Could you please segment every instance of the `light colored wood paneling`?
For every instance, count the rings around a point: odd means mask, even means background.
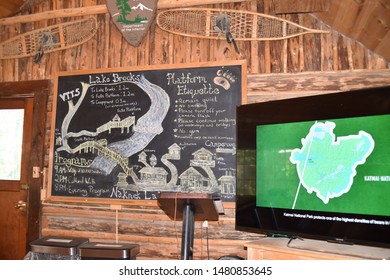
[[[140,245],[139,259],[176,259],[180,258],[181,235],[182,225],[180,221],[173,221],[168,218],[159,207],[131,206],[123,207],[118,214],[108,206],[80,205],[51,203],[53,204],[45,204],[42,213],[42,235],[50,235],[80,237],[86,237],[95,242],[118,242],[136,243]],[[195,223],[194,259],[207,259],[206,239],[209,238],[210,258],[217,259],[224,255],[238,255],[245,258],[244,243],[250,240],[256,240],[260,235],[240,233],[234,229],[234,209],[227,207],[226,214],[218,221],[209,223],[208,236],[200,221]]]
[[[255,260],[353,260],[374,259],[379,260],[387,258],[390,252],[390,249],[357,245],[351,246],[347,246],[344,244],[330,243],[326,241],[312,240],[308,239],[302,240],[290,240],[287,238],[263,238],[258,241],[246,244],[248,252],[248,259]]]
[[[247,89],[248,103],[262,102],[303,96],[323,94],[342,91],[348,91],[376,87],[390,86],[390,70],[382,71],[338,71],[315,73],[317,72],[310,72],[291,74],[250,75],[248,75]]]

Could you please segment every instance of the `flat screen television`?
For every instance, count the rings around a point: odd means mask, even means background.
[[[262,233],[273,236],[298,237],[390,248],[390,87],[383,87],[345,92],[333,93],[243,105],[237,107],[237,173],[236,206],[236,229],[246,231]]]

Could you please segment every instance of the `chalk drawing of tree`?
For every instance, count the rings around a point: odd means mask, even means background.
[[[121,22],[126,24],[131,22],[126,19],[126,16],[131,13],[131,8],[129,4],[128,5],[127,0],[116,0],[116,4],[118,9],[120,13],[120,15],[118,18],[117,22]]]

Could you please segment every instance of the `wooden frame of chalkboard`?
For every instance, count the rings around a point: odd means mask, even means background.
[[[53,113],[47,200],[53,201],[107,204],[135,204],[141,200],[155,201],[160,191],[184,192],[218,193],[224,202],[233,202],[235,198],[236,106],[246,103],[246,61],[221,62],[146,66],[142,67],[101,69],[90,71],[86,70],[58,73],[55,79],[56,94],[53,99]]]

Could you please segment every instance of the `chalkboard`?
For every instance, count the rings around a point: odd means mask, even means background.
[[[164,191],[210,193],[219,192],[224,201],[235,201],[236,153],[236,107],[245,101],[244,91],[246,86],[245,61],[238,61],[225,64],[211,63],[196,64],[148,66],[148,68],[106,69],[90,72],[82,71],[62,72],[57,75],[55,87],[52,141],[50,151],[49,184],[49,200],[81,200],[85,201],[120,200],[149,200],[157,199],[157,193]]]

